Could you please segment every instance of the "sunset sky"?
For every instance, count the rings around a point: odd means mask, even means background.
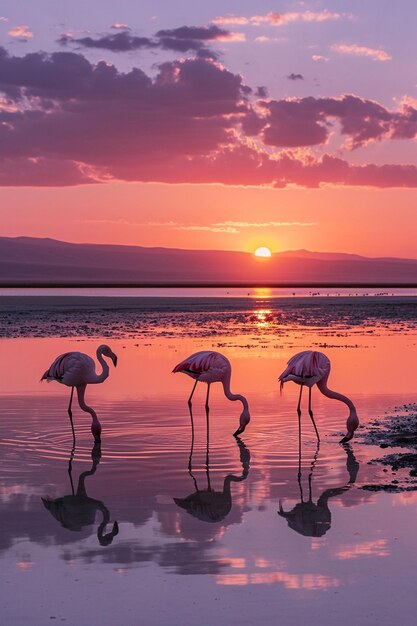
[[[416,232],[417,162],[417,41],[415,34],[417,7],[415,1],[341,0],[295,2],[269,1],[196,1],[70,0],[3,0],[0,6],[0,189],[1,235],[48,237],[69,241],[251,251],[263,245],[275,252],[291,249],[350,252],[371,256],[417,257]]]

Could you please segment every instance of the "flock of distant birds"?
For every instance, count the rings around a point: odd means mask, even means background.
[[[116,367],[117,357],[108,345],[100,345],[97,350],[97,359],[103,370],[97,375],[94,360],[87,354],[80,352],[69,352],[59,355],[45,372],[40,380],[56,381],[71,388],[68,410],[75,446],[75,433],[72,415],[72,403],[75,388],[80,408],[92,416],[91,431],[96,442],[100,442],[102,428],[95,411],[87,405],[84,398],[87,385],[103,383],[109,375],[109,366],[104,357],[110,359]],[[288,362],[287,366],[278,379],[282,388],[285,383],[292,381],[300,386],[300,393],[297,407],[299,434],[301,438],[301,403],[303,387],[307,387],[309,391],[308,410],[319,443],[320,439],[312,409],[312,388],[315,384],[320,392],[327,397],[345,403],[349,409],[349,415],[346,423],[347,433],[340,443],[345,443],[351,440],[359,424],[359,419],[353,402],[347,397],[330,389],[327,385],[331,366],[330,361],[326,355],[320,352],[308,350],[295,354]],[[207,431],[209,427],[208,415],[210,387],[212,383],[218,382],[222,383],[225,396],[232,401],[241,401],[243,408],[237,429],[233,434],[238,438],[245,430],[250,421],[250,412],[247,400],[243,395],[232,393],[230,388],[231,374],[231,364],[223,354],[213,351],[201,351],[191,355],[176,365],[173,370],[174,373],[181,372],[191,377],[195,382],[187,404],[192,407],[192,398],[198,382],[207,383],[206,403]]]

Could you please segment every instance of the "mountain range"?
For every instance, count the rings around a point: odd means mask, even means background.
[[[268,259],[255,258],[253,254],[243,252],[211,250],[187,250],[183,249],[99,244],[71,243],[50,239],[26,237],[0,237],[0,284],[4,286],[63,284],[132,285],[250,285],[261,285],[353,284],[374,285],[417,284],[417,259],[387,258],[370,258],[352,254],[311,252],[306,250],[288,251],[274,254]]]

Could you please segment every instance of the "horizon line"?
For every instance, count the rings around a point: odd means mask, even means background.
[[[26,289],[31,288],[37,289],[42,288],[50,289],[59,288],[80,288],[84,289],[93,288],[100,288],[104,289],[113,288],[129,288],[133,289],[146,288],[170,288],[174,289],[183,288],[189,289],[196,288],[257,288],[261,289],[298,288],[402,288],[417,288],[417,282],[335,282],[331,281],[325,282],[267,282],[257,283],[251,281],[233,282],[226,283],[222,282],[131,282],[81,282],[77,281],[59,282],[34,281],[28,282],[8,282],[0,281],[0,288]]]

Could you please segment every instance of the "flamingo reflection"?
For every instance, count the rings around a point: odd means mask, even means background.
[[[85,483],[87,477],[95,474],[101,457],[101,448],[99,443],[95,443],[91,453],[92,461],[91,469],[81,473],[78,480],[77,491],[74,490],[72,475],[72,463],[74,456],[75,448],[72,449],[69,461],[68,472],[71,485],[72,494],[54,499],[47,497],[42,499],[44,506],[51,514],[65,528],[72,531],[81,531],[85,526],[94,525],[97,510],[102,516],[102,520],[97,529],[97,537],[99,542],[102,546],[106,546],[112,543],[114,537],[118,534],[119,530],[117,521],[113,522],[113,527],[111,531],[107,533],[104,532],[110,520],[110,514],[108,509],[101,500],[97,500],[90,497],[87,494]]]
[[[347,461],[346,466],[349,477],[348,483],[341,487],[328,489],[324,491],[318,499],[316,504],[313,502],[312,491],[312,476],[317,461],[319,449],[319,444],[317,444],[317,448],[312,461],[308,478],[308,500],[304,500],[302,484],[301,461],[301,447],[299,447],[299,462],[298,481],[300,493],[300,502],[290,511],[285,512],[280,499],[278,515],[286,519],[289,527],[304,536],[313,537],[321,537],[331,528],[331,512],[329,506],[329,500],[349,490],[355,482],[358,475],[359,465],[349,444],[343,446],[347,456]]]
[[[192,469],[192,460],[194,445],[194,434],[192,410],[190,406],[190,411],[192,427],[192,440],[189,461],[188,470],[195,487],[195,492],[184,498],[174,498],[174,502],[181,508],[185,510],[192,516],[202,521],[209,522],[218,522],[222,520],[230,513],[232,506],[232,500],[231,483],[245,481],[248,475],[250,464],[250,454],[249,450],[240,438],[236,437],[236,442],[239,448],[240,456],[240,461],[242,465],[242,472],[240,476],[236,476],[232,474],[228,474],[224,479],[222,491],[217,491],[212,488],[210,477],[209,452],[209,441],[208,436],[206,442],[206,469],[207,489],[199,489],[195,476]]]

